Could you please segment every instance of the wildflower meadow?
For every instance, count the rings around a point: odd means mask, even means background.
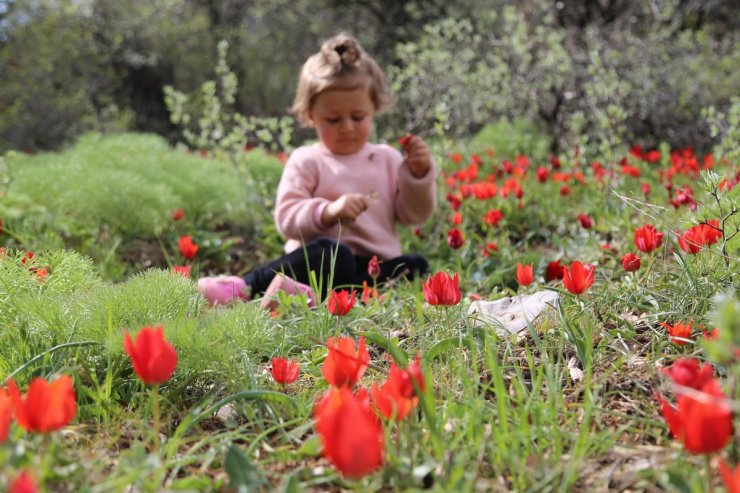
[[[740,492],[740,119],[738,37],[730,19],[739,12],[732,2],[505,2],[352,2],[306,1],[204,2],[16,1],[0,2],[0,493],[302,492]],[[304,56],[340,23],[377,52],[398,97],[393,109],[377,118],[371,139],[403,153],[414,135],[422,136],[434,159],[437,209],[425,224],[398,227],[404,252],[419,252],[430,262],[427,275],[379,282],[384,259],[371,258],[363,285],[312,284],[259,296],[226,290],[207,301],[199,292],[197,279],[222,274],[240,277],[284,252],[273,214],[277,186],[290,151],[316,138],[285,115],[286,99]]]

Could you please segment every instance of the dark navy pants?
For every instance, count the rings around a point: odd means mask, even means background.
[[[367,272],[370,257],[356,255],[345,245],[329,238],[321,237],[308,242],[304,248],[299,248],[279,258],[248,273],[244,278],[251,288],[253,295],[263,293],[277,273],[282,273],[304,284],[311,285],[309,276],[311,271],[316,272],[316,278],[321,287],[321,297],[325,298],[330,282],[330,273],[334,274],[331,283],[333,289],[361,286],[364,280],[372,285],[372,279]],[[381,261],[378,283],[399,277],[413,278],[415,276],[423,276],[428,270],[428,263],[423,256],[416,254],[407,254]]]

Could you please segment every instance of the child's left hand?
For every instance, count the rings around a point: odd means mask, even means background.
[[[419,178],[424,177],[432,166],[432,158],[431,153],[427,144],[421,137],[414,135],[407,135],[401,139],[401,144],[406,155],[405,163],[408,167],[414,177]]]

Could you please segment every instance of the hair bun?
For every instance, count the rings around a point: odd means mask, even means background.
[[[327,41],[322,45],[321,52],[326,63],[333,67],[335,71],[339,71],[343,66],[352,67],[359,67],[361,58],[361,49],[358,42],[352,37],[346,34],[342,33]]]

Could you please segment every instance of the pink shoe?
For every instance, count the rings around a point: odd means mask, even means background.
[[[306,295],[309,307],[315,306],[315,299],[313,291],[310,286],[306,285],[284,275],[277,274],[268,286],[262,299],[260,306],[271,311],[275,309],[278,305],[276,294],[281,291],[292,296],[300,293]]]
[[[215,277],[203,277],[198,280],[198,289],[202,296],[208,301],[211,306],[218,305],[226,305],[238,299],[246,301],[249,300],[249,289],[246,283],[241,277],[220,275]]]

